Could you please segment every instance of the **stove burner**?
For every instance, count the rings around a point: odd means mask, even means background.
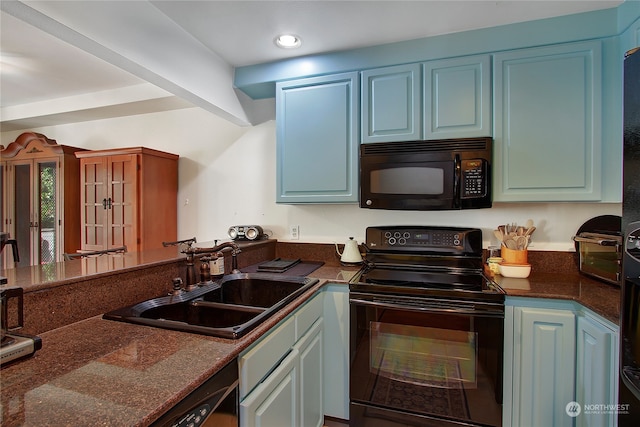
[[[370,249],[366,257],[366,264],[351,282],[350,289],[365,292],[374,292],[399,295],[444,297],[448,295],[464,298],[495,298],[503,298],[504,292],[493,282],[483,275],[482,231],[477,229],[414,226],[410,227],[399,226],[395,227],[367,227],[367,245]],[[388,236],[397,234],[408,236],[402,244],[390,240]]]
[[[416,287],[432,289],[448,289],[478,291],[482,290],[484,279],[482,275],[476,274],[464,274],[424,272],[420,271],[410,271],[398,269],[379,269],[375,268],[367,272],[363,273],[359,282],[400,287]]]

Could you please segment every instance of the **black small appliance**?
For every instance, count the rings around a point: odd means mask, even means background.
[[[361,144],[360,149],[360,207],[374,209],[413,210],[451,210],[488,208],[492,207],[491,178],[492,138],[485,137],[450,140],[438,140]]]
[[[16,332],[23,327],[24,318],[23,311],[23,289],[14,287],[0,289],[0,329],[1,333],[0,346],[0,365],[4,365],[17,360],[31,356],[42,347],[42,342],[40,337],[20,334]]]

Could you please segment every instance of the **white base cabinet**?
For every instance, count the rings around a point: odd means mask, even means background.
[[[505,313],[505,340],[503,426],[523,427],[532,426],[564,427],[583,426],[613,427],[617,425],[617,415],[603,410],[603,405],[617,404],[618,340],[617,327],[579,304],[568,301],[544,300],[524,298],[507,298]]]
[[[298,425],[302,427],[322,427],[324,418],[323,403],[323,349],[324,345],[323,341],[323,319],[319,318],[314,324],[311,330],[300,339],[293,348],[297,354],[299,374],[299,403],[298,405],[300,409]]]
[[[298,353],[294,350],[284,359],[273,373],[264,381],[245,399],[240,404],[240,415],[241,425],[246,427],[263,426],[296,426],[298,404],[297,379],[297,367]]]
[[[313,298],[242,354],[239,358],[240,382],[240,425],[244,427],[297,427],[322,427],[324,416],[323,395],[323,297],[320,293]]]

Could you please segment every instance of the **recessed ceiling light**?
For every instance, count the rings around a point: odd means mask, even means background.
[[[301,44],[301,40],[298,36],[290,34],[285,34],[277,36],[275,40],[275,44],[279,47],[284,48],[298,48]]]

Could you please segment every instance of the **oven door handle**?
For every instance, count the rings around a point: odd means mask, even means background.
[[[381,308],[385,308],[399,310],[405,310],[421,312],[456,314],[461,314],[488,317],[504,317],[504,306],[482,303],[473,303],[457,301],[454,302],[440,303],[428,301],[424,301],[419,305],[412,305],[386,301],[372,301],[355,298],[350,298],[350,303]]]

